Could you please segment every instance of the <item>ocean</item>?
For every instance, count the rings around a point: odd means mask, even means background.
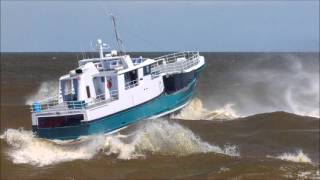
[[[319,143],[320,139],[319,98],[319,53],[214,53],[204,52],[207,64],[197,83],[192,101],[182,110],[173,114],[153,120],[143,120],[113,135],[97,135],[82,137],[75,141],[50,140],[40,139],[33,135],[31,129],[30,105],[32,101],[57,94],[58,78],[77,66],[77,61],[84,56],[89,57],[98,56],[92,53],[1,53],[1,129],[0,133],[1,151],[1,179],[143,179],[320,179]],[[167,53],[131,53],[132,56],[155,57]]]

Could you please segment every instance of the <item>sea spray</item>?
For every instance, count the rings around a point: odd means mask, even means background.
[[[170,117],[174,119],[195,120],[213,120],[217,119],[222,120],[231,120],[240,117],[240,115],[232,108],[234,105],[230,103],[228,103],[224,106],[220,108],[213,110],[209,110],[203,107],[203,105],[202,101],[198,98],[193,98],[189,104],[177,113],[171,115]]]
[[[248,55],[244,54],[231,55],[217,54],[209,54],[205,57],[208,59],[207,67],[200,79],[195,93],[202,101],[205,106],[214,109],[222,108],[225,104],[234,104],[233,109],[243,116],[248,116],[262,113],[278,111],[284,111],[304,116],[319,117],[319,53],[304,54],[296,53],[264,53]]]
[[[49,97],[53,97],[58,95],[58,90],[59,88],[58,81],[45,81],[44,83],[43,81],[37,91],[33,94],[27,97],[26,100],[25,104],[27,105],[31,105],[33,102],[45,99]]]
[[[45,166],[80,159],[90,159],[100,152],[109,155],[114,155],[119,159],[126,160],[135,159],[141,157],[147,157],[147,154],[172,155],[175,156],[184,156],[197,153],[217,153],[232,156],[239,156],[239,151],[237,146],[227,144],[223,147],[208,143],[202,140],[190,130],[177,123],[168,121],[164,119],[148,120],[142,123],[130,134],[96,135],[92,136],[82,137],[74,141],[48,140],[36,138],[31,131],[12,129],[8,129],[1,135],[1,139],[5,140],[9,146],[6,150],[8,156],[14,163],[21,164],[30,164],[36,166]]]

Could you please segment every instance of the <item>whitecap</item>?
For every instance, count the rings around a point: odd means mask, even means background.
[[[287,161],[302,163],[312,163],[311,159],[309,158],[307,154],[306,154],[302,152],[304,151],[300,150],[298,151],[297,151],[293,153],[287,152],[277,156],[266,156],[269,157],[279,159]]]
[[[7,155],[11,159],[13,163],[20,164],[30,164],[36,166],[45,166],[69,161],[91,159],[100,152],[106,155],[112,155],[118,159],[127,160],[145,157],[149,154],[154,154],[176,156],[185,156],[197,153],[217,153],[232,156],[239,156],[240,154],[237,145],[226,144],[223,148],[202,140],[190,130],[183,126],[175,122],[170,122],[164,119],[157,119],[155,120],[149,120],[140,124],[131,134],[94,135],[90,136],[82,137],[74,141],[52,140],[41,139],[34,136],[33,132],[20,129],[8,129],[1,135],[1,139],[5,140],[9,146],[6,150]]]

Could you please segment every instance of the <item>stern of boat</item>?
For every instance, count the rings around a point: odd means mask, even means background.
[[[34,133],[41,137],[52,139],[63,137],[70,137],[74,138],[80,136],[82,133],[85,134],[83,131],[87,131],[83,127],[85,123],[86,119],[85,106],[85,101],[68,101],[59,103],[57,100],[50,100],[39,103],[41,102],[36,102],[31,105],[31,109],[32,115],[31,114],[32,122],[32,129]]]

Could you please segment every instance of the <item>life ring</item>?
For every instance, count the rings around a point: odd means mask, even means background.
[[[112,84],[111,80],[107,80],[107,87],[109,90],[112,86]]]

